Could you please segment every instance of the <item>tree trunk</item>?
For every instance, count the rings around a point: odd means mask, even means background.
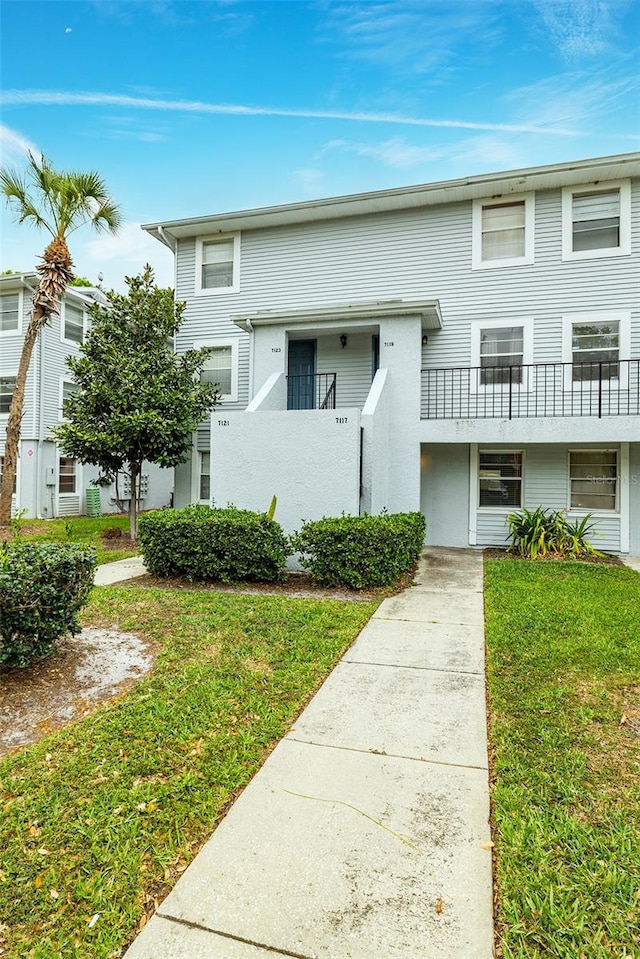
[[[11,506],[13,490],[16,475],[26,382],[28,372],[34,347],[41,329],[49,317],[39,305],[33,311],[30,317],[23,345],[7,423],[2,484],[0,495],[0,527],[9,527],[11,519]]]
[[[129,506],[129,515],[130,537],[133,542],[137,542],[137,495],[138,479],[141,468],[141,464],[132,462],[129,465],[131,496]]]

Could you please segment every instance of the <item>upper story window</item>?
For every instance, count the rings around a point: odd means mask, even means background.
[[[196,293],[211,295],[238,292],[239,285],[240,234],[231,234],[217,237],[198,239],[196,243]]]
[[[84,313],[83,309],[75,305],[66,302],[63,309],[62,324],[62,331],[63,339],[70,342],[81,344],[84,338]]]
[[[480,381],[482,385],[502,384],[511,382],[520,384],[522,380],[522,367],[524,360],[524,330],[522,326],[486,328],[480,331]]]
[[[563,259],[584,259],[615,255],[630,254],[630,185],[628,180],[590,186],[564,189],[562,198],[563,212]]]
[[[0,414],[8,414],[10,409],[13,393],[15,389],[16,381],[16,377],[0,377]]]
[[[6,294],[0,296],[0,333],[5,332],[14,332],[18,331],[20,327],[19,316],[19,305],[20,297],[18,293]]]
[[[80,389],[79,385],[71,381],[62,379],[61,381],[60,394],[60,418],[64,418],[64,408],[67,401],[70,397]]]
[[[606,381],[626,388],[628,376],[626,366],[619,361],[629,359],[630,343],[630,315],[628,311],[606,311],[563,316],[564,362],[571,365],[567,367],[567,383],[591,385]]]
[[[525,194],[508,198],[492,199],[478,199],[473,201],[473,232],[472,269],[490,268],[528,264],[533,263],[534,194]]]
[[[201,381],[216,384],[219,392],[224,399],[233,400],[237,399],[237,366],[236,345],[231,343],[213,345],[213,352],[209,355],[202,368]]]

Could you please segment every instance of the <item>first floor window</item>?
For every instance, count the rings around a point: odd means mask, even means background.
[[[500,452],[480,451],[479,456],[479,507],[520,507],[522,500],[522,452]]]
[[[5,414],[9,413],[12,399],[16,383],[16,377],[0,377],[0,414],[4,413]]]
[[[72,342],[79,343],[83,343],[84,327],[84,314],[82,309],[68,303],[64,307],[64,339]]]
[[[77,478],[76,459],[65,457],[60,457],[59,464],[59,493],[76,493],[76,484]]]
[[[617,501],[618,469],[618,455],[616,450],[579,450],[569,452],[570,498],[570,508],[589,510],[615,510]]]
[[[0,332],[8,332],[17,331],[19,327],[19,295],[17,294],[8,294],[0,296]]]
[[[201,452],[200,457],[199,497],[200,501],[210,502],[210,452]]]
[[[504,384],[513,383],[520,384],[522,380],[522,368],[524,353],[523,338],[523,327],[498,327],[480,330],[480,364],[481,368],[480,381],[482,385]]]
[[[233,363],[232,348],[229,344],[228,346],[216,346],[206,360],[202,369],[201,378],[202,382],[216,384],[221,395],[231,396],[232,392],[232,367]]]
[[[4,465],[5,459],[4,455],[0,455],[0,483],[1,485],[4,469]],[[15,495],[17,488],[17,477],[14,473],[13,492]]]
[[[572,327],[572,374],[573,382],[596,381],[600,379],[609,380],[617,378],[620,340],[620,322],[611,320],[582,323],[574,323]]]

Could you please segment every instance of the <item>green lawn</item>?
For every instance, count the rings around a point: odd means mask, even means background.
[[[500,955],[508,959],[638,959],[640,952],[640,576],[631,570],[613,566],[572,563],[496,560],[486,563],[486,624],[493,773],[493,793]]]
[[[0,952],[4,933],[6,955],[39,959],[116,957],[196,853],[230,803],[252,775],[374,611],[376,603],[222,594],[207,592],[112,587],[94,590],[84,617],[86,625],[118,625],[157,642],[160,653],[153,672],[126,694],[79,722],[0,763],[2,815],[0,831]]]
[[[72,517],[42,521],[26,519],[14,522],[19,529],[25,529],[19,535],[25,540],[41,540],[59,542],[73,542],[91,545],[96,549],[98,564],[110,562],[137,554],[136,544],[115,550],[105,549],[101,534],[104,530],[117,528],[128,532],[129,526],[128,517],[121,514],[95,517]]]

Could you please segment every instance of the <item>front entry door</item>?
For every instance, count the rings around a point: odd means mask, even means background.
[[[311,340],[289,341],[288,360],[288,394],[287,407],[292,410],[315,409],[315,370],[316,340]]]

